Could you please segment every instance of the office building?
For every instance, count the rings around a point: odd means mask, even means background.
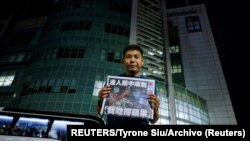
[[[216,48],[204,5],[191,6],[172,9],[166,9],[165,5],[165,1],[155,0],[126,0],[122,1],[110,0],[56,0],[54,4],[53,12],[40,22],[42,26],[37,27],[34,34],[29,33],[29,42],[22,43],[24,48],[32,48],[32,54],[28,61],[31,64],[24,66],[20,80],[15,74],[5,72],[17,71],[19,75],[19,70],[12,67],[6,60],[11,59],[3,53],[0,58],[5,65],[4,69],[0,71],[2,81],[0,87],[12,87],[12,85],[17,84],[13,90],[7,94],[4,90],[0,92],[6,94],[13,99],[10,103],[1,104],[12,107],[37,110],[84,114],[89,114],[96,115],[96,105],[98,98],[98,92],[104,84],[106,79],[107,75],[116,75],[124,72],[124,68],[121,62],[123,48],[129,44],[138,44],[143,48],[144,52],[145,64],[142,70],[142,74],[157,81],[157,93],[161,100],[160,113],[161,117],[157,124],[236,124],[235,118]],[[7,38],[3,40],[2,44],[6,43],[2,48],[6,53],[9,44],[14,44],[10,52],[12,55],[21,46],[17,40],[21,38],[16,38],[7,44]],[[32,26],[26,25],[24,29],[27,33]],[[21,21],[17,21],[15,25],[20,25]],[[19,31],[20,27],[15,27],[16,31]]]

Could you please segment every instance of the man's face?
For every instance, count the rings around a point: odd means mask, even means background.
[[[125,66],[126,70],[126,74],[128,75],[132,75],[135,76],[139,75],[141,68],[144,63],[144,61],[141,53],[137,50],[128,50],[125,54],[123,59],[122,61]]]

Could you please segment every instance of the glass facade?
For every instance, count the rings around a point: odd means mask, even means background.
[[[179,106],[177,106],[177,117],[193,122],[195,121],[199,124],[207,123],[212,124],[237,124],[233,109],[230,98],[228,90],[221,66],[212,32],[207,15],[205,5],[196,5],[192,6],[182,7],[167,10],[167,17],[172,37],[179,37],[177,38],[171,38],[175,40],[170,41],[171,60],[173,73],[173,81],[191,91],[206,101],[207,110],[198,102],[198,111],[195,107],[193,112],[189,111],[191,115],[198,112],[198,116],[186,116],[186,109],[180,113]],[[181,103],[185,107],[189,105],[189,103],[182,103],[177,98],[176,104]],[[209,116],[209,120],[205,117]]]
[[[122,55],[123,48],[129,44],[130,15],[131,7],[131,1],[126,1],[120,2],[113,0],[95,0],[91,1],[87,0],[74,1],[66,0],[60,0],[55,3],[55,8],[52,15],[49,17],[38,43],[38,45],[31,58],[33,62],[26,71],[18,97],[15,99],[19,101],[14,107],[20,108],[71,113],[96,114],[97,93],[103,85],[107,75],[111,74],[116,75],[123,73],[123,65],[120,63]]]
[[[205,100],[200,97],[196,94],[192,92],[177,84],[176,83],[174,87],[175,89],[175,98],[176,110],[177,124],[209,124],[209,118],[208,111],[207,109]]]
[[[44,25],[47,19],[46,15],[45,16],[37,17],[29,19],[20,19],[16,20],[16,18],[10,18],[5,26],[6,31],[4,35],[1,39],[0,46],[0,100],[0,106],[7,106],[11,105],[13,98],[17,96],[17,91],[19,88],[23,78],[24,71],[31,62],[31,54],[37,43]],[[1,24],[1,19],[0,22]]]

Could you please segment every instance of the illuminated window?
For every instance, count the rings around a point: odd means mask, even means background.
[[[16,72],[14,71],[10,71],[12,72],[4,72],[0,73],[0,87],[3,86],[10,86],[12,83],[16,74]]]
[[[170,53],[179,53],[180,52],[179,47],[178,45],[174,46],[170,46]]]
[[[98,93],[104,85],[105,82],[101,81],[95,81],[94,89],[93,94],[93,96],[98,96]]]
[[[172,65],[172,73],[182,73],[182,67],[180,63],[173,62]]]

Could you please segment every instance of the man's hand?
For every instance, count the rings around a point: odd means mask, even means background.
[[[103,101],[104,98],[108,96],[108,95],[111,91],[111,89],[109,85],[104,86],[99,92],[98,95],[99,98],[98,103],[96,107],[97,113],[100,114],[101,109],[101,105]]]
[[[151,105],[154,112],[153,120],[151,120],[151,124],[152,123],[158,122],[157,121],[159,118],[159,109],[160,103],[159,99],[156,95],[152,94],[149,94],[148,100],[150,104]]]
[[[103,101],[104,98],[108,96],[108,95],[111,91],[111,87],[108,85],[105,86],[100,90],[98,94],[99,100]]]

